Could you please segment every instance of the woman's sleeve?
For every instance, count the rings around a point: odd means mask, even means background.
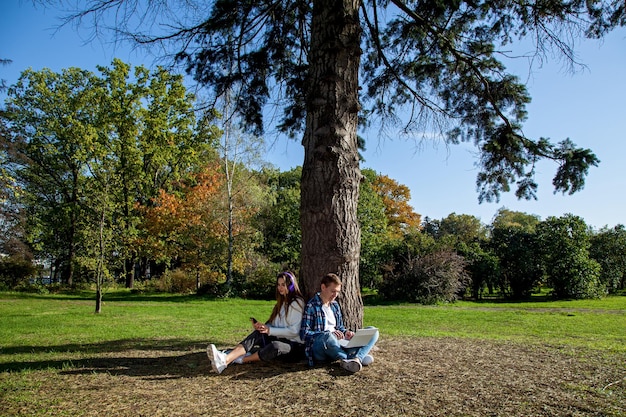
[[[271,326],[269,334],[273,336],[285,338],[299,338],[303,312],[303,305],[298,299],[297,301],[292,302],[288,310],[286,318],[286,327],[277,327]]]

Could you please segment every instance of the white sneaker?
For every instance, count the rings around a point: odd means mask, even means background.
[[[214,344],[210,344],[207,348],[207,355],[211,363],[212,368],[216,373],[221,374],[223,370],[227,367],[226,360],[226,356],[223,352],[218,351]]]
[[[365,355],[361,361],[361,362],[363,366],[367,366],[373,363],[374,362],[374,358],[372,355],[366,354],[368,355]]]
[[[361,371],[362,367],[361,361],[357,358],[352,358],[354,359],[342,359],[340,362],[340,367],[349,372],[354,373]]]

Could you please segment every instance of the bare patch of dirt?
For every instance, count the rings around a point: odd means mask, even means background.
[[[582,350],[565,350],[549,346],[531,346],[512,343],[440,338],[382,338],[374,354],[375,363],[352,376],[334,364],[312,368],[302,364],[231,365],[222,375],[213,374],[205,354],[205,346],[190,346],[188,350],[128,350],[98,353],[88,358],[69,361],[22,373],[5,372],[0,375],[0,386],[6,387],[0,399],[0,415],[77,416],[306,416],[626,416],[626,355]]]

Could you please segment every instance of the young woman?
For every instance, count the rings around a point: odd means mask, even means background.
[[[220,351],[211,343],[207,348],[207,354],[214,371],[219,374],[231,363],[247,363],[259,361],[269,361],[275,359],[290,361],[297,361],[305,358],[303,342],[299,335],[304,305],[304,300],[293,273],[286,271],[278,274],[276,281],[276,298],[277,302],[269,318],[265,324],[259,322],[252,318],[254,331],[230,351]],[[259,348],[251,354],[254,347]]]

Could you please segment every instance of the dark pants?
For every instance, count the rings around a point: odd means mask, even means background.
[[[304,345],[293,341],[263,334],[255,330],[242,341],[240,343],[244,348],[246,352],[256,351],[262,361],[270,361],[276,359],[287,362],[297,362],[305,359],[304,349]]]

